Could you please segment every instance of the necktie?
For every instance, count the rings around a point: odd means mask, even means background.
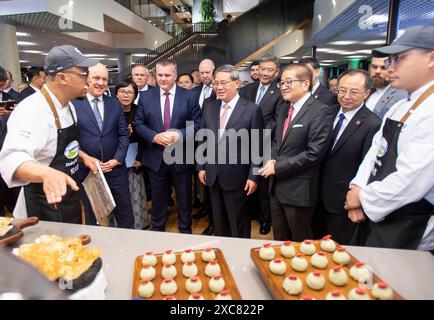
[[[170,93],[169,92],[165,92],[164,95],[166,96],[164,108],[163,127],[164,131],[167,131],[170,127],[170,117],[171,119],[170,110],[170,101],[169,97]]]
[[[332,150],[334,146],[339,132],[342,126],[344,119],[345,121],[345,116],[342,112],[339,116],[339,119],[333,131],[332,135],[331,146],[332,146],[331,148]]]
[[[223,133],[223,130],[225,127],[228,111],[230,106],[227,104],[225,104],[224,107],[223,113],[221,117],[220,118],[220,125],[219,136],[221,137]]]
[[[209,95],[210,87],[208,85],[204,85],[204,100],[209,97]]]
[[[101,131],[102,129],[103,122],[101,114],[98,107],[99,99],[97,98],[95,98],[92,100],[94,104],[93,107],[93,111],[99,127],[100,129]]]
[[[291,104],[289,109],[287,118],[285,119],[283,131],[282,136],[282,141],[283,141],[289,126],[290,122],[292,121],[292,117],[294,110],[294,106],[295,105]]]
[[[255,103],[257,104],[255,105],[259,105],[262,99],[265,92],[265,86],[261,85],[260,86],[259,93],[258,95]]]

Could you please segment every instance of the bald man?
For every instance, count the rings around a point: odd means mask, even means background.
[[[104,65],[99,64],[89,68],[88,85],[88,91],[84,100],[73,100],[77,115],[77,119],[80,130],[79,144],[82,150],[100,161],[100,165],[116,203],[116,207],[113,213],[118,227],[125,228],[133,228],[134,224],[128,182],[128,175],[125,160],[129,143],[129,137],[127,125],[119,100],[103,95],[108,86],[108,70]],[[82,202],[85,208],[87,224],[96,225],[96,220],[94,214],[83,188],[80,188]],[[80,166],[79,173],[79,179],[82,183],[90,172],[85,166]]]
[[[200,62],[199,67],[199,71],[200,77],[202,84],[198,86],[193,89],[199,94],[199,104],[201,108],[203,104],[204,100],[210,97],[215,97],[215,93],[212,88],[213,78],[213,74],[215,69],[215,65],[213,61],[209,59],[205,59]]]

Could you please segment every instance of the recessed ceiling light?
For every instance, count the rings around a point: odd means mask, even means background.
[[[37,54],[41,54],[45,53],[43,51],[33,50],[21,50],[19,51],[23,53]]]
[[[384,45],[386,41],[384,40],[372,40],[368,41],[362,42],[362,44],[369,45]]]
[[[335,45],[350,45],[358,43],[355,41],[333,41],[335,42],[331,42],[330,44]]]
[[[19,63],[29,63],[29,61],[25,60],[19,60]]]
[[[23,37],[30,36],[30,34],[25,32],[16,32],[16,36],[22,36]]]
[[[36,46],[37,44],[37,43],[25,41],[17,41],[17,45],[22,46]]]
[[[108,55],[104,54],[84,54],[85,57],[105,57]]]

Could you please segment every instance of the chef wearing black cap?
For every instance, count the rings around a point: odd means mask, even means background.
[[[0,156],[0,173],[9,187],[23,186],[14,213],[15,218],[24,218],[28,216],[36,216],[43,220],[72,223],[81,223],[81,210],[78,189],[75,179],[75,175],[78,169],[78,159],[84,161],[85,165],[95,172],[95,165],[96,159],[92,158],[80,151],[78,139],[79,133],[75,115],[69,101],[75,98],[84,97],[86,92],[86,81],[89,67],[97,64],[96,60],[86,58],[77,48],[69,45],[63,45],[51,49],[46,58],[44,69],[48,76],[48,81],[41,90],[20,102],[11,115],[8,122],[8,132]]]
[[[377,49],[381,53],[389,55],[386,65],[390,72],[389,79],[393,87],[400,87],[410,94],[409,98],[397,102],[386,114],[381,128],[374,138],[373,143],[351,184],[346,200],[346,208],[349,212],[349,218],[354,222],[364,221],[366,215],[369,220],[366,242],[366,246],[427,250],[434,250],[434,97],[434,25],[410,27],[389,46]]]

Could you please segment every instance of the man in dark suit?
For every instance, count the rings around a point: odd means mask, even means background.
[[[340,105],[333,106],[334,126],[331,143],[322,165],[320,203],[318,207],[322,209],[326,224],[327,233],[332,234],[334,240],[341,244],[350,244],[356,224],[349,219],[347,212],[344,208],[345,199],[349,184],[356,174],[360,164],[371,145],[373,137],[382,124],[379,117],[367,108],[364,101],[368,96],[372,84],[368,74],[365,70],[351,69],[340,75],[338,82],[338,98]]]
[[[212,86],[213,80],[213,76],[215,68],[214,62],[209,59],[205,59],[200,62],[199,67],[199,72],[201,83],[200,85],[196,86],[193,90],[198,93],[200,107],[202,108],[204,100],[210,97],[215,98],[216,96]]]
[[[128,182],[128,175],[125,160],[129,143],[129,137],[126,120],[119,102],[113,98],[107,97],[104,93],[108,85],[108,70],[102,63],[89,68],[88,85],[89,89],[84,100],[73,100],[77,116],[77,121],[80,131],[79,141],[81,150],[100,161],[100,165],[117,206],[113,213],[118,227],[133,229],[134,225]],[[96,220],[83,187],[80,188],[82,201],[86,212],[86,222],[95,226]],[[81,182],[86,178],[90,170],[80,164],[79,178]]]
[[[228,65],[217,68],[215,73],[214,88],[219,100],[207,101],[204,110],[202,128],[211,130],[213,137],[207,137],[206,143],[207,154],[204,161],[198,161],[199,177],[202,183],[210,187],[211,202],[215,231],[215,235],[233,237],[250,238],[251,224],[248,202],[248,197],[256,191],[260,177],[256,171],[260,166],[260,162],[255,164],[252,155],[253,150],[251,146],[256,145],[261,153],[262,138],[257,141],[252,141],[252,132],[256,129],[261,134],[264,127],[263,117],[260,108],[253,103],[238,96],[238,90],[241,84],[235,67]],[[250,139],[246,140],[236,138],[240,133],[244,133]],[[248,144],[248,154],[243,154],[243,142]],[[208,159],[211,155],[210,150],[215,150],[215,159]],[[233,154],[236,150],[235,158]]]
[[[271,128],[280,107],[285,103],[282,97],[276,81],[279,71],[279,59],[273,56],[265,56],[260,60],[259,67],[259,81],[256,81],[246,86],[242,92],[240,90],[240,95],[248,100],[253,102],[259,106],[263,114],[265,126],[267,128]],[[258,192],[252,196],[253,204],[252,210],[256,211],[259,210],[258,215],[260,223],[260,233],[265,235],[269,233],[271,228],[271,212],[269,194],[269,179],[261,179]]]
[[[165,231],[167,219],[167,209],[168,191],[172,180],[175,187],[178,212],[178,223],[179,231],[183,233],[191,233],[192,220],[191,215],[192,208],[191,197],[192,182],[191,177],[192,164],[187,164],[185,160],[171,164],[166,160],[173,155],[172,144],[176,147],[182,144],[184,159],[186,154],[185,147],[188,139],[193,138],[190,136],[200,128],[202,114],[198,103],[197,94],[191,90],[187,90],[176,86],[177,70],[176,63],[172,60],[162,60],[156,64],[156,72],[158,87],[148,91],[140,97],[136,117],[133,123],[137,134],[144,142],[142,160],[143,166],[147,167],[150,179],[152,192],[152,228],[156,231]],[[193,126],[188,125],[186,121],[193,121]]]
[[[42,88],[46,81],[46,75],[43,69],[41,68],[40,68],[33,67],[28,70],[26,74],[29,84],[29,86],[21,92],[19,94],[17,103],[23,100],[34,93]]]
[[[2,97],[0,101],[4,101],[13,100],[17,101],[19,96],[19,93],[12,88],[14,82],[12,74],[10,71],[6,71],[7,77],[7,79],[2,90],[0,90],[0,93]]]
[[[272,157],[259,172],[266,178],[271,176],[270,186],[272,219],[274,236],[275,240],[285,240],[302,241],[313,237],[311,224],[315,206],[318,200],[319,186],[319,171],[321,162],[325,155],[331,139],[332,119],[331,109],[326,105],[315,99],[310,95],[312,72],[306,65],[298,64],[293,64],[288,66],[283,70],[280,87],[284,100],[290,103],[279,112],[276,123],[275,137],[272,147]]]
[[[313,74],[313,80],[311,92],[314,98],[329,106],[332,106],[338,104],[337,95],[333,93],[326,88],[320,83],[318,79],[320,74],[320,65],[317,59],[309,57],[307,58],[303,58],[298,61],[299,64],[306,64],[311,70]]]

